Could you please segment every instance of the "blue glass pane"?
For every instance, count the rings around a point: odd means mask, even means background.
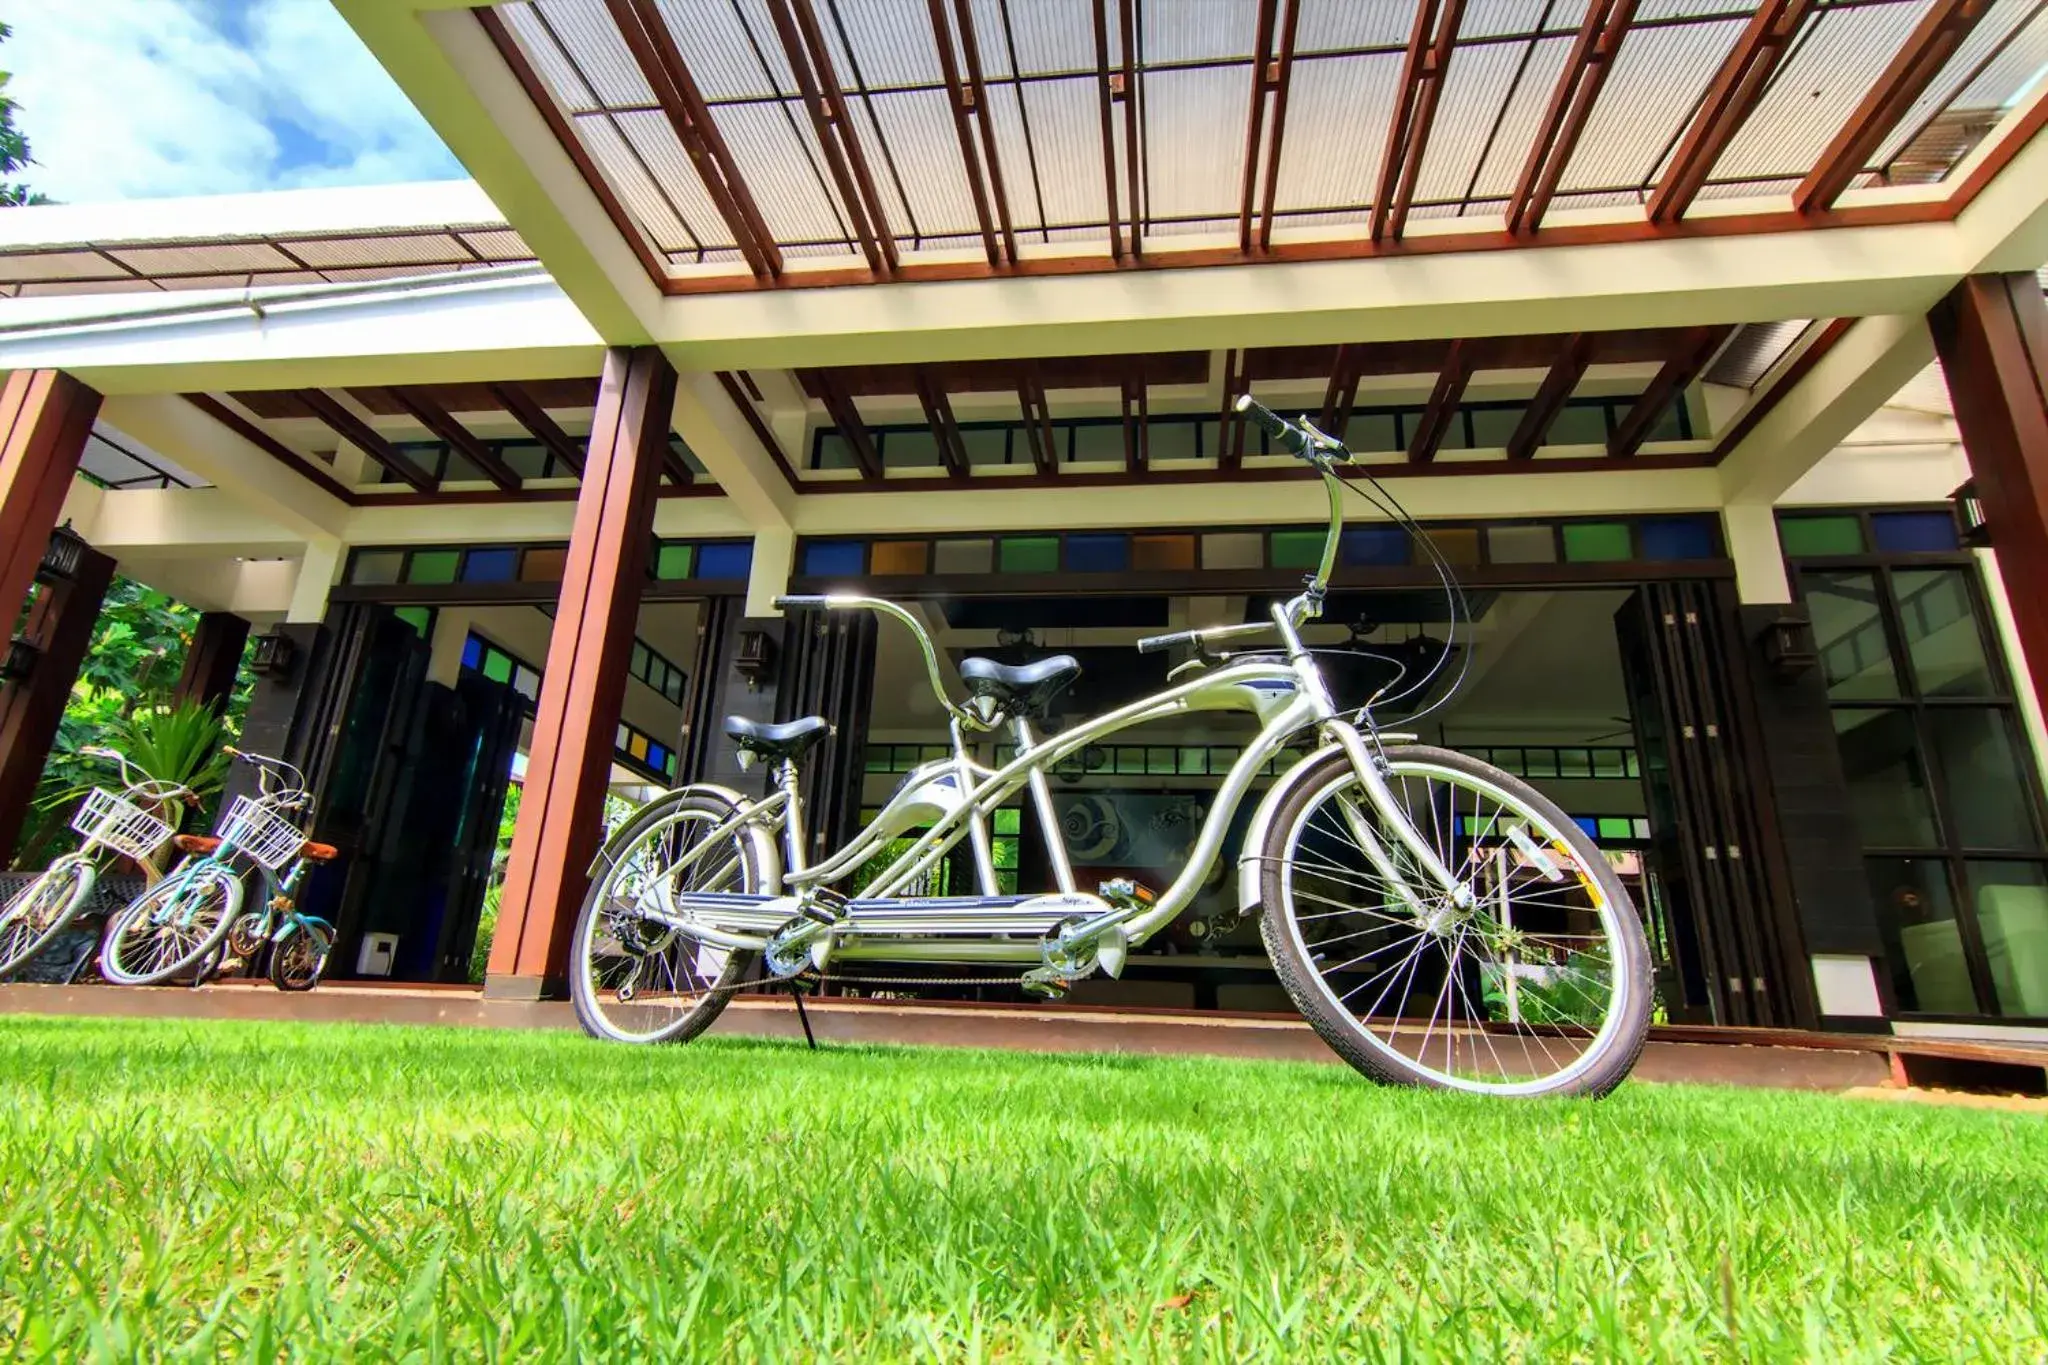
[[[1585,817],[1574,817],[1574,823],[1584,831],[1588,838],[1597,840],[1599,836],[1599,827],[1597,818]]]
[[[666,771],[667,765],[668,752],[664,746],[658,743],[651,743],[649,747],[648,760],[649,765],[659,771]]]
[[[1123,572],[1129,567],[1129,538],[1121,534],[1070,535],[1066,542],[1066,568],[1072,572]]]
[[[1954,521],[1948,512],[1925,512],[1873,513],[1871,520],[1876,549],[1881,553],[1952,552],[1959,549]]]
[[[701,546],[698,553],[697,577],[701,579],[743,579],[749,576],[751,566],[752,542],[730,542],[726,543],[708,543]]]
[[[465,560],[462,576],[464,582],[511,582],[517,577],[518,551],[513,549],[470,550]]]
[[[805,544],[802,571],[807,576],[860,576],[864,568],[864,544],[859,541],[813,541]],[[707,547],[706,554],[708,560],[711,547]]]
[[[1641,551],[1644,560],[1655,561],[1706,559],[1716,557],[1717,550],[1711,522],[1705,517],[1671,517],[1646,519],[1640,523]]]
[[[462,667],[473,670],[481,667],[484,644],[477,636],[471,635],[465,641],[462,658]]]
[[[1408,565],[1411,561],[1411,542],[1408,533],[1399,527],[1382,526],[1350,529],[1344,533],[1340,545],[1341,562],[1346,565]]]

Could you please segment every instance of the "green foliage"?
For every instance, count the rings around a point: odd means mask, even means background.
[[[15,125],[14,116],[19,104],[3,92],[12,74],[0,70],[0,176],[11,176],[32,164],[33,160],[27,138]],[[47,197],[11,180],[0,181],[0,207],[49,203]],[[0,42],[11,36],[11,27],[0,22]]]
[[[1631,1083],[1603,1103],[1515,1102],[1375,1087],[1340,1066],[1155,1056],[1037,1055],[709,1037],[684,1047],[627,1049],[556,1031],[0,1017],[0,1337],[19,1358],[691,1361],[1858,1361],[2039,1359],[2048,1324],[2048,1128],[2041,1116],[1778,1091]]]

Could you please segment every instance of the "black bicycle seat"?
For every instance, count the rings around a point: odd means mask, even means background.
[[[1032,719],[1042,718],[1050,702],[1081,674],[1081,665],[1069,655],[1057,655],[1023,665],[1009,666],[984,658],[968,658],[960,664],[960,673],[970,697],[991,697],[1004,714]]]
[[[830,731],[829,721],[819,716],[807,716],[779,724],[758,722],[739,716],[728,716],[723,721],[725,733],[735,741],[740,749],[770,759],[795,759],[812,747]]]

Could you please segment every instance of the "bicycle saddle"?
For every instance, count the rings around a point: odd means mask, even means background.
[[[1049,702],[1081,675],[1081,665],[1069,655],[1057,655],[1023,665],[1008,666],[989,659],[976,657],[965,659],[960,666],[960,674],[971,698],[991,698],[1002,713],[1032,719],[1043,718]]]
[[[795,759],[812,747],[830,731],[830,725],[824,717],[808,716],[780,724],[758,722],[739,716],[727,716],[723,722],[725,733],[735,741],[740,749],[768,759]]]

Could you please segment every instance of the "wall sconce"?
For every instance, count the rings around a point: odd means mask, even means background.
[[[1795,679],[1818,664],[1819,657],[1810,622],[1802,616],[1788,614],[1776,617],[1765,626],[1758,643],[1763,659],[1775,677],[1782,681]]]
[[[0,657],[0,682],[22,684],[31,676],[42,651],[24,637],[17,635],[10,640],[4,655]]]
[[[256,637],[248,665],[256,675],[280,679],[286,678],[291,674],[296,655],[296,643],[291,637],[280,632],[272,632]]]
[[[52,531],[35,575],[38,580],[50,584],[71,581],[77,574],[87,542],[75,532],[68,522]]]
[[[772,668],[778,655],[777,641],[768,631],[756,628],[743,628],[738,633],[732,665],[736,673],[745,680],[750,690],[758,690],[762,680]]]
[[[1967,547],[1982,547],[1990,545],[1990,534],[1983,505],[1973,478],[1957,488],[1950,496],[1952,515],[1956,525],[1959,543]]]

